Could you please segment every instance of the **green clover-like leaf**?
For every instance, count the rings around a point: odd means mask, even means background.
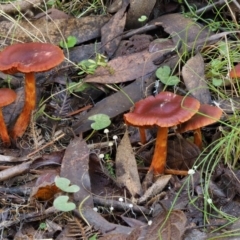
[[[166,66],[165,66],[158,68],[156,72],[156,74],[157,78],[161,80],[162,81],[167,81],[170,75],[171,70],[170,67]]]
[[[70,48],[75,46],[77,42],[77,38],[73,36],[68,36],[70,37],[67,37],[66,41],[61,40],[59,44],[62,48]]]
[[[143,15],[139,18],[138,19],[139,22],[143,22],[147,20],[147,16]]]
[[[70,184],[70,180],[66,178],[62,177],[56,177],[55,179],[55,183],[58,188],[65,192],[72,193],[76,192],[80,190],[80,187],[76,185],[73,185],[69,186]]]
[[[96,130],[100,130],[105,128],[109,126],[111,123],[111,121],[108,115],[104,114],[96,114],[94,115],[89,117],[88,119],[94,121],[95,121],[95,122],[91,124],[92,129]]]
[[[180,80],[178,77],[174,76],[170,76],[171,71],[170,67],[166,66],[165,66],[158,68],[156,72],[156,75],[159,80],[164,84],[168,86],[173,86],[178,84]]]
[[[54,207],[59,210],[65,212],[71,211],[75,209],[76,209],[76,205],[74,203],[70,202],[68,202],[69,198],[68,196],[59,196],[54,200],[53,205]]]
[[[223,84],[223,80],[222,79],[212,78],[212,84],[217,87],[222,85]]]
[[[180,81],[181,80],[177,77],[175,76],[171,76],[166,80],[168,81],[162,81],[161,79],[161,82],[168,86],[173,86],[177,85]]]

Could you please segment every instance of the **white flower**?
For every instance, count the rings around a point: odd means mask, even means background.
[[[96,207],[95,207],[92,209],[96,212],[98,212],[98,208]]]
[[[148,223],[149,226],[153,225],[152,224],[152,220],[149,220]]]
[[[129,208],[133,208],[133,204],[129,204]]]
[[[209,204],[212,204],[212,199],[210,198],[208,198],[207,201]]]
[[[99,157],[101,159],[105,158],[104,157],[104,154],[100,154]]]
[[[113,142],[109,142],[108,145],[109,147],[113,146]]]
[[[111,206],[110,209],[111,213],[114,209],[114,207]]]
[[[109,130],[108,129],[104,129],[104,133],[107,134],[109,133]]]
[[[116,136],[115,134],[113,137],[113,140],[117,140],[118,138],[117,134]]]
[[[195,170],[193,169],[189,169],[188,172],[189,175],[191,175],[195,174]]]
[[[123,198],[120,197],[118,200],[120,201],[118,202],[123,202]]]

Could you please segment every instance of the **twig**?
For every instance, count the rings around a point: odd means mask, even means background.
[[[0,172],[0,181],[3,181],[19,175],[24,173],[30,169],[30,165],[32,164],[33,160],[26,162],[20,164],[4,170]]]
[[[126,203],[117,201],[112,199],[101,198],[101,197],[94,196],[93,199],[94,204],[110,208],[110,207],[114,207],[112,208],[122,211],[126,211],[126,209],[130,209],[129,204],[132,204],[131,202]],[[145,215],[149,215],[150,211],[150,210],[144,207],[133,204],[133,206],[132,209],[135,213],[140,214],[144,213]]]
[[[196,11],[195,13],[198,14],[204,13],[208,11],[209,11],[215,7],[223,5],[225,2],[225,0],[219,0],[219,1],[208,5],[204,7],[197,10]]]
[[[39,151],[40,151],[54,143],[56,141],[65,136],[65,133],[62,134],[46,144],[39,148],[27,155],[27,158],[29,158],[35,154]]]
[[[38,5],[42,3],[44,1],[42,0],[33,0],[29,1],[25,0],[20,0],[15,2],[7,4],[0,4],[0,11],[2,11],[6,13],[7,14],[11,14],[17,12],[25,12],[29,9],[35,5]]]

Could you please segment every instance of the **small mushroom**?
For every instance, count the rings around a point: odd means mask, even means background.
[[[13,90],[6,88],[1,88],[0,91],[0,135],[3,142],[3,145],[7,147],[10,146],[10,139],[6,125],[4,121],[3,115],[2,112],[2,107],[6,106],[12,103],[16,100],[17,95],[16,94]]]
[[[240,63],[237,64],[237,65],[233,67],[233,69],[229,72],[229,76],[232,78],[239,78],[240,76]]]
[[[177,132],[182,133],[187,131],[194,130],[194,142],[201,150],[202,148],[202,137],[201,130],[200,128],[211,124],[216,122],[220,119],[222,115],[222,111],[220,108],[206,104],[201,104],[201,105],[198,112],[191,118],[187,121],[179,125],[177,129]]]
[[[40,72],[47,71],[53,68],[58,65],[63,61],[64,57],[62,50],[58,47],[52,44],[48,43],[41,43],[33,42],[31,43],[20,43],[14,44],[5,48],[0,54],[0,71],[7,74],[21,73],[25,73],[25,103],[23,109],[16,122],[11,132],[11,136],[15,139],[22,136],[26,129],[30,121],[31,113],[34,109],[36,104],[36,94],[35,77],[34,72]]]
[[[156,141],[154,153],[152,161],[150,168],[150,172],[152,169],[155,175],[164,173],[166,163],[167,145],[168,128],[174,126],[175,126],[188,120],[197,112],[200,106],[200,102],[194,98],[181,96],[170,92],[162,92],[155,97],[150,96],[136,103],[133,112],[128,113],[124,115],[124,119],[126,124],[130,124],[135,126],[144,127],[150,127],[157,126],[158,128]]]

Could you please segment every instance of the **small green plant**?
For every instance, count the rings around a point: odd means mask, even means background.
[[[70,187],[70,180],[66,178],[62,177],[56,177],[55,179],[55,183],[58,188],[63,191],[69,193],[74,193],[79,191],[80,189],[80,187],[76,185],[71,185]]]
[[[139,22],[144,22],[148,19],[147,16],[143,15],[139,18],[138,19]]]
[[[42,230],[46,230],[47,228],[47,224],[45,222],[41,222],[39,226],[39,229]]]
[[[82,92],[86,89],[90,88],[94,88],[91,84],[85,83],[81,81],[79,82],[72,82],[68,84],[68,88],[67,88],[70,93],[78,92]]]
[[[62,40],[61,40],[59,44],[61,47],[66,49],[71,48],[75,46],[77,42],[77,38],[73,36],[68,36],[70,37],[67,37],[66,41]]]
[[[111,177],[115,178],[116,176],[115,177],[114,165],[111,157],[110,154],[105,154],[104,158],[105,164],[105,168],[106,166],[107,171]]]
[[[168,86],[173,86],[177,85],[180,81],[180,79],[179,78],[175,76],[171,76],[171,70],[169,66],[165,66],[158,68],[156,72],[156,75],[159,80],[164,84]]]
[[[89,238],[87,239],[90,240],[97,240],[97,234],[95,234]]]
[[[100,66],[106,67],[107,66],[106,57],[104,55],[97,53],[96,56],[95,60],[90,59],[86,60],[82,60],[78,65],[81,70],[78,74],[78,75],[89,74],[94,74],[97,68]]]
[[[103,129],[107,127],[111,124],[111,121],[108,115],[104,114],[96,114],[94,115],[89,117],[88,119],[93,121],[95,122],[91,124],[92,129],[97,130],[95,131]]]
[[[69,200],[69,196],[67,196],[61,195],[63,196],[59,196],[54,200],[53,204],[55,208],[61,211],[66,212],[76,209],[76,207],[75,203],[67,201]],[[70,185],[70,180],[66,178],[61,177],[57,177],[56,176],[55,181],[56,186],[64,192],[69,193],[74,193],[79,191],[80,190],[79,186],[75,185]]]

